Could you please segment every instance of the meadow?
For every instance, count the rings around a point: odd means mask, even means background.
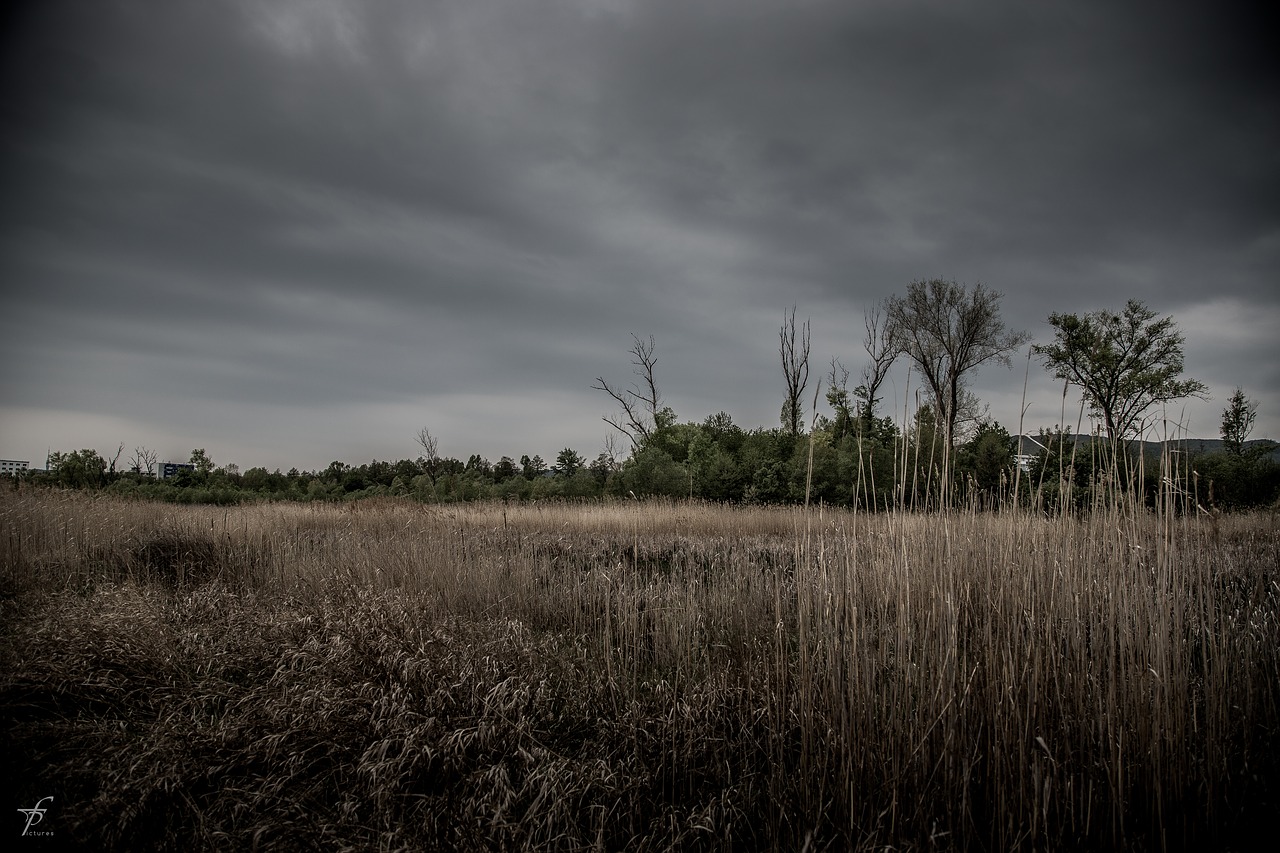
[[[43,828],[84,849],[637,850],[857,850],[1246,849],[1280,809],[1280,527],[1274,513],[1220,516],[1110,504],[1067,515],[1027,511],[865,512],[661,502],[429,505],[406,499],[219,507],[181,506],[30,487],[0,492],[0,693],[10,813],[53,795]]]

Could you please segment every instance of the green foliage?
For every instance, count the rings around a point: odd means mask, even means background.
[[[479,475],[485,479],[492,479],[493,467],[487,460],[477,454],[472,454],[467,461],[465,471]]]
[[[558,478],[566,480],[573,478],[577,472],[585,466],[586,460],[570,448],[566,447],[558,454],[554,469]]]
[[[834,438],[837,442],[845,435],[853,431],[855,418],[849,392],[846,388],[833,385],[828,387],[826,398],[834,413],[834,418],[829,421],[829,428]]]
[[[1046,509],[1061,509],[1064,505],[1079,508],[1087,505],[1090,490],[1096,483],[1095,473],[1096,463],[1100,461],[1096,452],[1103,444],[1089,441],[1077,444],[1075,436],[1059,428],[1051,430],[1041,429],[1036,440],[1046,449],[1035,457],[1023,479],[1025,496],[1039,496],[1035,499]]]
[[[1160,318],[1140,301],[1130,300],[1121,315],[1104,310],[1081,316],[1053,313],[1047,320],[1055,329],[1054,343],[1032,347],[1055,377],[1080,387],[1095,414],[1104,420],[1108,437],[1114,442],[1137,436],[1141,430],[1144,414],[1157,404],[1191,396],[1202,397],[1207,387],[1195,379],[1182,379],[1184,338],[1170,317]]]
[[[746,498],[749,503],[767,504],[784,502],[791,498],[791,491],[789,487],[792,466],[783,462],[775,462],[754,470],[749,488],[746,493]]]
[[[1016,442],[1004,427],[993,421],[982,421],[971,439],[959,449],[956,470],[960,477],[969,479],[974,487],[987,498],[994,498],[1002,488],[1012,482]]]
[[[203,448],[197,448],[192,451],[189,460],[190,464],[195,465],[195,473],[198,480],[203,481],[207,479],[215,467],[212,460]]]
[[[493,468],[493,476],[496,483],[500,483],[513,478],[519,475],[519,470],[511,457],[507,456],[503,456]]]
[[[1159,460],[1147,460],[1140,483],[1135,459],[1114,459],[1110,443],[1098,440],[1074,447],[1070,436],[1041,434],[1050,450],[1019,475],[1014,463],[1015,441],[1003,426],[985,419],[964,443],[949,450],[937,403],[920,406],[904,435],[892,417],[877,418],[865,387],[847,391],[847,371],[834,359],[826,397],[832,416],[820,416],[808,434],[793,434],[789,427],[744,431],[722,410],[698,422],[677,423],[672,408],[653,404],[654,394],[623,396],[624,400],[643,403],[649,418],[628,459],[615,456],[612,443],[591,462],[566,446],[550,468],[539,455],[503,456],[495,466],[476,453],[463,460],[438,456],[393,462],[375,460],[356,466],[337,460],[315,473],[253,467],[243,472],[232,462],[218,469],[202,447],[190,455],[196,471],[159,483],[136,473],[116,473],[95,450],[50,454],[51,472],[33,480],[71,488],[109,488],[118,495],[185,503],[233,503],[264,500],[348,501],[379,496],[430,502],[568,500],[638,497],[690,498],[723,503],[779,504],[809,502],[868,509],[1002,506],[1012,494],[1015,478],[1021,485],[1020,499],[1042,507],[1084,507],[1101,496],[1131,491],[1155,500],[1162,484]],[[1198,458],[1199,494],[1222,508],[1250,506],[1276,501],[1276,466],[1264,460],[1269,448],[1246,440],[1258,408],[1237,389],[1222,421],[1227,453]],[[976,321],[985,329],[988,358],[1004,359],[995,347],[1020,336],[1003,330],[995,313],[996,295],[951,285],[938,305],[953,322],[977,305]],[[899,305],[894,334],[883,336],[882,349],[897,344],[905,321]],[[924,308],[937,294],[926,282],[920,286]],[[639,367],[652,368],[651,350],[645,345]],[[1155,324],[1151,334],[1171,334],[1168,324]],[[970,364],[975,356],[963,356],[955,364]]]
[[[1237,387],[1222,415],[1221,436],[1227,453],[1238,456],[1243,455],[1245,443],[1252,430],[1258,411],[1257,404],[1249,401],[1245,396],[1241,388]]]
[[[1241,450],[1199,455],[1192,460],[1191,466],[1195,476],[1194,486],[1197,500],[1209,507],[1231,509],[1276,505],[1280,498],[1280,466],[1269,456],[1251,451],[1254,447]],[[1266,451],[1275,447],[1273,442],[1257,444],[1258,449]]]
[[[541,476],[546,469],[545,461],[538,454],[531,458],[527,455],[522,455],[520,461],[522,476],[527,480],[532,480]]]
[[[56,485],[66,488],[80,489],[85,488],[101,488],[107,484],[107,463],[97,451],[92,449],[84,449],[79,451],[51,453],[48,460],[49,476]]]
[[[669,453],[656,446],[646,446],[637,451],[623,466],[621,476],[623,488],[639,497],[675,497],[688,496],[691,490],[689,473],[685,466],[674,461]]]

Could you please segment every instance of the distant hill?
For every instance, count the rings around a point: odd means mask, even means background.
[[[1188,439],[1180,442],[1172,442],[1193,455],[1223,452],[1225,448],[1224,443],[1221,439]],[[1268,456],[1273,460],[1280,463],[1280,443],[1267,439],[1253,439],[1245,442],[1245,450],[1266,445],[1271,445],[1271,453],[1262,455],[1264,459]],[[1160,444],[1156,444],[1157,449]]]
[[[1168,444],[1171,450],[1183,451],[1193,457],[1224,451],[1224,442],[1220,439],[1187,438],[1172,440],[1167,442],[1151,441],[1140,442],[1144,455],[1160,455]],[[1280,443],[1267,439],[1254,439],[1245,442],[1245,448],[1251,448],[1267,445],[1271,445],[1271,453],[1262,455],[1264,459],[1268,457],[1280,464]],[[1019,453],[1027,455],[1034,455],[1041,451],[1037,444],[1040,438],[1037,434],[1028,434],[1021,437]],[[1084,446],[1095,437],[1088,434],[1067,435],[1068,440],[1074,439],[1079,446]],[[1138,443],[1130,442],[1131,447]]]

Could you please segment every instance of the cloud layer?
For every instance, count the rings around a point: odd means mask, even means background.
[[[1187,335],[1187,372],[1209,384],[1215,401],[1186,407],[1194,435],[1216,436],[1218,414],[1237,383],[1262,405],[1257,434],[1280,438],[1280,291],[1280,114],[1273,107],[1278,78],[1257,16],[1185,3],[1127,9],[1122,4],[646,2],[133,2],[28,4],[4,22],[0,266],[9,329],[0,341],[0,454],[25,459],[55,448],[148,444],[175,458],[204,445],[219,462],[288,467],[411,456],[417,427],[430,425],[446,455],[554,454],[566,444],[592,457],[603,439],[609,400],[588,388],[597,374],[625,383],[630,332],[656,336],[662,389],[684,420],[725,409],[746,427],[776,424],[783,388],[775,349],[783,310],[794,304],[814,325],[814,375],[831,355],[858,371],[863,311],[915,279],[942,276],[1003,291],[1006,320],[1044,339],[1048,312],[1118,309],[1131,297],[1177,319]],[[1022,372],[984,369],[974,388],[1011,430],[1020,419]],[[1060,421],[1061,391],[1033,364],[1027,427]],[[899,408],[907,391],[905,368],[894,373]]]

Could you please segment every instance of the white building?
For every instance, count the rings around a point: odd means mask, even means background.
[[[1015,455],[1015,459],[1018,466],[1024,473],[1029,473],[1032,465],[1037,459],[1048,455],[1048,447],[1028,434],[1018,435],[1018,451]]]
[[[27,461],[9,460],[5,459],[0,461],[0,475],[8,475],[24,473],[28,470],[29,462]]]
[[[164,480],[174,478],[185,472],[192,473],[195,471],[195,465],[190,463],[185,463],[163,462],[158,465],[158,473],[159,479]]]

